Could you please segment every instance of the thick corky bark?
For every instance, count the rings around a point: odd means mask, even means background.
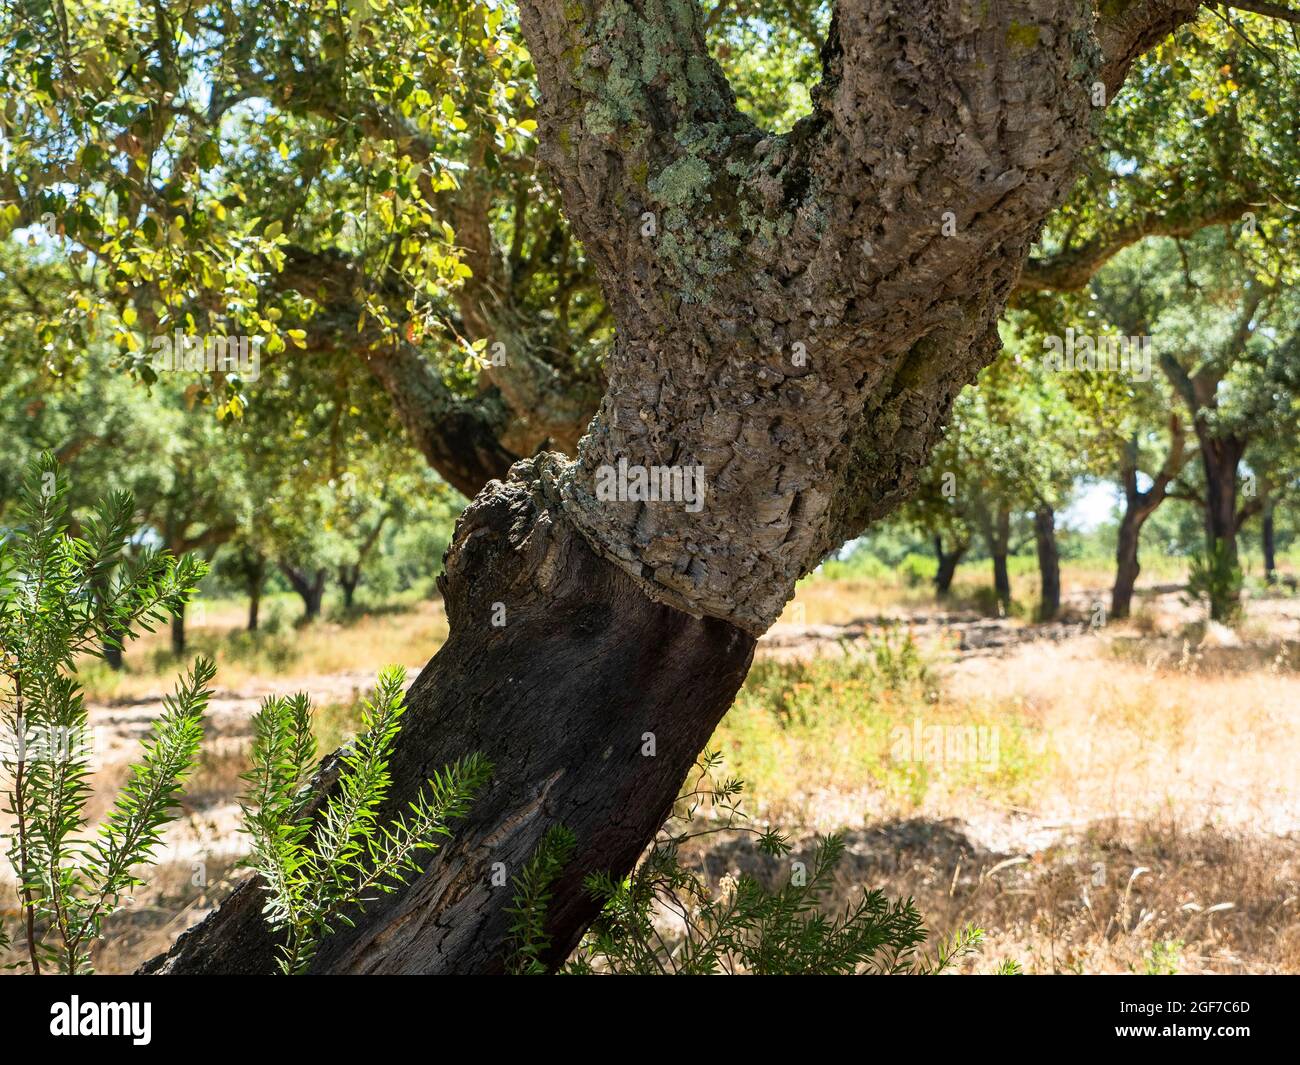
[[[685,774],[742,683],[758,635],[776,618],[802,573],[905,496],[957,392],[995,352],[996,321],[1042,219],[1062,197],[1090,129],[1088,87],[1099,71],[1117,84],[1133,55],[1195,9],[1189,1],[1123,4],[1128,31],[1101,27],[1113,53],[1102,56],[1089,7],[1074,0],[846,0],[836,7],[815,113],[784,137],[765,134],[737,111],[728,84],[704,48],[700,14],[693,0],[523,0],[523,25],[541,82],[544,150],[619,326],[606,395],[576,464],[548,455],[514,466],[509,482],[490,484],[463,516],[446,562],[449,640],[416,681],[393,765],[395,810],[433,769],[474,750],[495,764],[493,782],[451,842],[407,888],[377,903],[326,944],[314,967],[321,972],[492,972],[502,968],[512,889],[489,886],[491,862],[516,873],[551,824],[565,823],[579,840],[547,915],[556,961],[574,944],[594,909],[579,882],[590,871],[626,874],[661,822]],[[166,972],[266,971],[275,948],[261,927],[255,890],[247,886],[149,968]],[[599,468],[620,463],[705,467],[705,507],[598,500]],[[656,737],[656,757],[641,754],[646,732]],[[490,624],[496,602],[506,608],[505,627]]]
[[[1103,62],[1090,31],[1091,11],[1074,2],[839,4],[823,54],[825,72],[812,115],[786,136],[767,136],[737,112],[724,78],[703,47],[694,4],[605,0],[565,5],[532,1],[521,6],[544,92],[545,152],[570,205],[573,222],[603,278],[620,330],[604,402],[566,487],[566,505],[595,547],[642,580],[649,594],[695,613],[725,617],[758,634],[778,615],[800,574],[905,496],[957,392],[996,351],[996,321],[1042,219],[1063,195],[1090,128],[1089,86]],[[701,514],[599,502],[592,487],[596,469],[624,458],[634,463],[703,465],[709,501]],[[642,236],[645,215],[655,215],[656,237]]]

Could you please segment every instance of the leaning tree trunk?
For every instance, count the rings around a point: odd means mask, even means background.
[[[1111,614],[1114,619],[1124,619],[1130,616],[1132,599],[1137,578],[1140,574],[1139,545],[1142,522],[1137,511],[1130,507],[1125,510],[1119,526],[1116,549],[1116,575],[1112,591]]]
[[[997,320],[1042,220],[1069,190],[1092,124],[1091,81],[1117,89],[1131,60],[1195,10],[1192,0],[1136,0],[1094,29],[1092,5],[1063,0],[840,1],[831,26],[814,113],[787,135],[768,135],[737,109],[733,93],[707,51],[698,4],[660,0],[521,0],[523,28],[541,85],[541,152],[559,183],[574,230],[597,269],[618,330],[607,362],[608,392],[574,463],[540,455],[484,489],[459,522],[442,582],[451,636],[414,684],[392,767],[395,811],[437,767],[476,750],[495,764],[492,782],[448,844],[409,885],[378,901],[322,947],[315,972],[495,972],[502,968],[513,888],[492,886],[493,863],[515,876],[551,824],[565,824],[579,840],[546,912],[553,964],[573,946],[596,907],[580,882],[592,870],[623,876],[653,837],[689,768],[742,683],[757,637],[776,620],[801,574],[908,496],[958,392],[997,351]],[[269,971],[274,947],[261,922],[258,889],[247,883],[150,970],[168,972]],[[707,492],[665,502],[609,490],[612,470],[671,468]]]
[[[934,581],[937,597],[941,599],[949,595],[954,577],[959,564],[969,548],[969,542],[957,541],[952,551],[945,552],[941,536],[935,536],[934,542],[938,565]]]
[[[1054,620],[1059,616],[1061,599],[1060,560],[1055,531],[1055,516],[1051,507],[1039,506],[1034,513],[1035,536],[1040,580],[1040,601],[1038,613],[1039,620],[1045,622]]]

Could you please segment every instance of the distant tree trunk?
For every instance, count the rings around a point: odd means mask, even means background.
[[[1145,522],[1166,499],[1171,485],[1188,460],[1185,431],[1178,416],[1171,416],[1169,423],[1170,445],[1165,459],[1150,488],[1145,491],[1138,490],[1139,445],[1135,434],[1126,444],[1121,463],[1121,485],[1124,495],[1125,505],[1118,532],[1116,550],[1116,576],[1112,591],[1111,614],[1114,619],[1129,618],[1136,581],[1140,573],[1139,550],[1140,533]]]
[[[338,581],[342,589],[345,609],[351,610],[354,600],[354,595],[362,576],[363,568],[370,554],[379,542],[380,535],[392,512],[390,508],[382,514],[357,550],[355,561],[339,565]]]
[[[1222,552],[1224,564],[1233,567],[1238,565],[1237,533],[1244,518],[1238,512],[1238,468],[1246,443],[1236,436],[1212,436],[1203,416],[1197,422],[1206,494],[1204,512],[1207,558],[1213,557],[1216,552]],[[1225,594],[1211,596],[1210,613],[1212,620],[1229,621],[1238,607],[1232,596]]]
[[[360,565],[340,565],[337,579],[343,595],[343,602],[345,610],[351,610],[354,600],[354,595],[360,579]]]
[[[1010,537],[1010,511],[1005,506],[999,505],[996,511],[986,517],[984,524],[986,542],[992,563],[995,597],[1001,614],[1006,615],[1010,611],[1012,595],[1008,564]]]
[[[1276,583],[1275,535],[1274,509],[1271,499],[1265,504],[1262,517],[1262,527],[1261,532],[1263,556],[1266,584],[1271,585]]]
[[[301,570],[290,563],[282,560],[277,564],[283,575],[303,601],[304,609],[302,620],[309,621],[319,618],[322,610],[323,597],[328,571],[323,567],[310,571]]]
[[[105,641],[102,646],[102,655],[109,668],[114,671],[120,671],[123,667],[123,652],[121,648]]]
[[[1139,542],[1142,521],[1137,510],[1127,506],[1119,526],[1116,550],[1116,576],[1112,591],[1111,615],[1117,619],[1129,618],[1131,611],[1131,604],[1136,581],[1140,573]]]
[[[1039,620],[1045,622],[1055,620],[1059,615],[1061,594],[1059,553],[1056,539],[1054,513],[1051,507],[1040,506],[1035,509],[1034,519],[1038,566],[1040,575],[1040,603],[1038,613]]]
[[[101,654],[108,667],[113,671],[120,671],[123,667],[123,651],[116,641],[106,638],[101,643]],[[97,602],[101,603],[109,593],[108,582],[111,578],[107,575],[102,579],[97,581],[91,591]]]
[[[259,624],[259,609],[266,576],[266,559],[259,554],[249,567],[246,587],[249,598],[247,631],[252,632],[257,631]]]
[[[958,540],[950,553],[944,550],[943,541],[941,535],[936,535],[933,540],[938,563],[938,567],[934,581],[937,598],[944,598],[950,593],[951,585],[960,562],[969,549],[969,542]]]
[[[810,115],[788,137],[765,134],[745,115],[709,53],[698,3],[578,2],[520,0],[521,22],[540,83],[541,147],[586,254],[594,260],[617,328],[607,360],[608,390],[574,463],[546,454],[513,466],[507,482],[489,482],[460,520],[440,581],[451,634],[407,695],[408,709],[390,766],[394,786],[384,816],[403,809],[434,768],[476,750],[494,765],[492,783],[428,865],[327,939],[312,966],[316,973],[489,973],[503,969],[515,891],[492,885],[493,867],[515,877],[553,824],[567,825],[577,840],[544,914],[551,968],[571,951],[598,907],[582,884],[589,873],[626,877],[669,811],[688,770],[742,684],[758,637],[777,619],[800,579],[833,549],[897,506],[911,490],[959,390],[996,354],[998,318],[1045,217],[1071,189],[1094,122],[1089,85],[1097,78],[1112,97],[1133,58],[1195,12],[1192,0],[1134,0],[1112,15],[1061,0],[1008,4],[838,2],[822,55],[825,71]],[[257,884],[248,881],[148,971],[269,972],[275,954]],[[608,496],[609,474],[629,466],[698,469],[693,506]],[[1026,19],[1039,28],[1035,47],[1013,46]],[[338,770],[331,759],[316,785],[318,800]],[[951,240],[938,229],[937,210],[950,214]]]
[[[1007,551],[999,549],[992,557],[992,562],[994,577],[994,589],[1000,612],[1004,615],[1009,612],[1011,604],[1011,586],[1009,576]]]
[[[1238,553],[1236,536],[1238,527],[1238,469],[1245,447],[1243,442],[1235,436],[1213,437],[1203,427],[1200,431],[1200,452],[1206,488],[1206,495],[1204,512],[1207,547],[1211,549],[1218,543],[1223,543],[1229,562],[1236,564]]]
[[[184,654],[186,649],[185,608],[183,604],[176,612],[172,614],[170,628],[171,648],[173,655],[180,656]]]

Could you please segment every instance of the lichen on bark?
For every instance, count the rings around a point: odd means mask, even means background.
[[[840,0],[835,9],[812,113],[785,135],[769,135],[739,113],[725,78],[706,50],[694,0],[584,0],[582,21],[543,0],[523,0],[522,13],[543,89],[543,146],[574,224],[597,268],[618,326],[604,401],[564,480],[565,508],[594,548],[638,578],[649,596],[695,614],[720,617],[760,634],[776,619],[800,576],[907,496],[957,393],[997,351],[996,323],[1042,221],[1067,192],[1093,124],[1092,83],[1122,77],[1131,43],[1077,0],[884,0]],[[705,508],[600,500],[592,488],[598,471],[621,460],[644,465],[704,466],[708,488]],[[1124,8],[1125,32],[1145,40],[1193,10],[1186,0],[1153,0]],[[1123,54],[1102,56],[1099,34]],[[655,219],[653,238],[642,231],[647,213]]]

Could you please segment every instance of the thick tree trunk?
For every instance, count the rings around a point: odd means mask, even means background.
[[[577,847],[556,888],[547,923],[556,963],[568,954],[597,908],[580,884],[588,872],[626,873],[667,814],[682,781],[739,688],[752,658],[754,638],[722,620],[696,618],[648,599],[629,575],[595,555],[558,506],[553,488],[531,479],[490,487],[462,517],[441,583],[452,634],[407,694],[408,709],[391,768],[396,787],[386,813],[402,810],[431,771],[474,750],[493,763],[492,783],[444,848],[408,889],[371,904],[354,929],[337,932],[317,958],[314,971],[364,973],[497,973],[503,966],[512,887],[491,885],[494,862],[513,878],[551,825],[563,823],[577,835]],[[185,973],[270,972],[274,963],[274,944],[264,928],[259,890],[246,881],[219,910],[181,938],[169,956],[151,963],[151,971]],[[505,605],[505,626],[493,625],[494,603]]]
[[[1271,501],[1265,505],[1262,517],[1261,539],[1262,543],[1263,559],[1266,584],[1271,585],[1276,584],[1276,562],[1274,508]]]
[[[1038,613],[1039,620],[1045,622],[1054,620],[1059,616],[1061,594],[1059,553],[1056,538],[1054,513],[1051,507],[1039,506],[1035,511],[1034,517],[1037,557],[1040,576],[1040,601]]]
[[[934,583],[937,597],[944,598],[948,595],[958,566],[969,548],[969,542],[958,541],[951,552],[944,551],[942,537],[935,535],[934,543],[938,564]]]
[[[259,610],[260,606],[261,590],[260,586],[256,586],[250,591],[247,621],[246,628],[248,632],[254,632],[258,630],[259,624]]]

